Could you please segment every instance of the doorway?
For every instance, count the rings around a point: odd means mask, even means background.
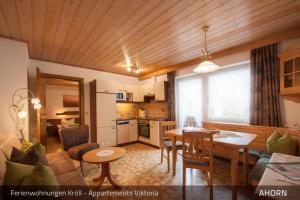
[[[68,128],[76,126],[84,125],[84,99],[83,80],[82,78],[63,76],[59,75],[49,74],[40,73],[38,77],[38,95],[40,99],[43,106],[38,116],[38,124],[39,126],[38,137],[40,141],[47,149],[47,153],[51,153],[63,151],[63,149],[60,138],[60,131],[65,128]]]

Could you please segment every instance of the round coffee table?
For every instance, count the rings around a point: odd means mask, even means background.
[[[110,183],[117,189],[121,189],[121,187],[112,180],[110,172],[110,162],[117,160],[121,158],[125,155],[126,151],[125,149],[118,147],[101,147],[99,148],[88,152],[83,155],[83,160],[89,163],[94,164],[101,164],[102,166],[102,170],[101,174],[98,178],[94,178],[93,181],[95,181],[99,183],[97,187],[98,190],[102,185],[106,177]]]

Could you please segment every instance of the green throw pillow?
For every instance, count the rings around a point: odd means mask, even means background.
[[[46,155],[46,149],[43,145],[39,143],[34,143],[36,144],[33,144],[31,148],[35,150],[44,155]]]
[[[267,143],[267,149],[268,153],[279,153],[291,155],[295,155],[295,153],[296,147],[295,142],[288,133],[286,133],[282,136],[277,132],[275,132],[268,138]]]
[[[37,165],[36,165],[29,176],[24,179],[21,185],[22,186],[38,186],[44,188],[42,189],[56,190],[58,189],[58,185],[59,185],[55,176],[52,170],[48,167],[39,164]]]
[[[41,144],[39,143],[35,143],[33,144],[28,141],[24,140],[23,140],[20,150],[26,153],[30,151],[32,149],[33,149],[44,155],[46,155],[46,151],[45,147]]]
[[[6,171],[4,181],[4,185],[9,186],[19,186],[23,182],[24,178],[28,177],[32,172],[34,168],[34,166],[17,163],[8,161],[6,161]]]
[[[23,140],[22,143],[20,150],[24,152],[26,152],[30,150],[30,149],[33,145],[33,144],[26,140]]]

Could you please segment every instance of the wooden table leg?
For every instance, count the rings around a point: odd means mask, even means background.
[[[244,180],[244,184],[247,185],[248,185],[248,159],[249,155],[248,152],[248,148],[244,148],[243,155],[243,166]]]
[[[172,164],[173,176],[177,175],[176,174],[176,158],[177,160],[176,155],[177,157],[176,150],[176,137],[173,137],[172,142]]]
[[[231,161],[231,176],[232,192],[232,200],[237,200],[237,181],[238,165],[238,152],[235,148],[232,152]]]
[[[98,178],[94,178],[93,181],[98,182],[97,190],[98,189],[102,186],[102,185],[106,177],[110,183],[117,189],[121,189],[121,187],[116,183],[115,183],[111,177],[109,163],[102,163],[102,170],[101,174]]]

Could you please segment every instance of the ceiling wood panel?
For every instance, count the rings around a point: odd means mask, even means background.
[[[104,0],[102,1],[98,1],[97,5],[96,5],[82,28],[80,33],[69,50],[66,56],[63,60],[63,62],[71,62],[70,60],[75,58],[73,53],[79,52],[83,42],[87,41],[90,36],[93,32],[93,31],[97,31],[97,28],[100,27],[100,22],[101,24],[102,19],[113,6],[116,2],[117,1]],[[125,1],[121,1],[123,5],[119,5],[120,7],[125,5],[126,0]],[[81,54],[76,54],[79,55]]]
[[[1,5],[0,7],[0,35],[4,37],[10,37],[10,35],[9,31],[7,27],[8,27],[4,18],[4,14],[3,13]]]
[[[118,28],[119,27],[131,18],[131,16],[135,13],[145,4],[146,0],[139,0],[141,1],[134,2],[130,1],[128,2],[124,1],[125,5],[121,5],[117,4],[117,10],[115,9],[110,9],[110,10],[101,21],[101,24],[97,27],[97,31],[90,35],[87,41],[86,40],[82,46],[82,47],[80,52],[78,52],[81,56],[71,60],[74,62],[80,64],[79,60],[82,57],[87,53],[88,49],[92,49],[91,47],[99,40],[97,39],[102,39],[102,37],[106,37],[107,33],[109,35],[115,34],[114,33]],[[119,15],[125,16],[122,18],[116,17]]]
[[[33,24],[32,28],[32,32],[33,36],[32,41],[28,41],[28,43],[32,43],[33,49],[33,55],[29,55],[32,56],[34,58],[38,58],[42,59],[42,53],[44,37],[43,38],[44,35],[45,21],[47,13],[47,0],[32,0],[32,11],[33,15],[32,24]]]
[[[272,30],[280,30],[280,28],[285,27],[286,19],[289,19],[290,17],[286,18],[282,18],[288,13],[296,13],[295,17],[292,18],[292,20],[299,20],[300,16],[297,12],[300,8],[299,6],[291,5],[291,8],[287,10],[279,15],[275,15],[271,12],[269,13],[269,17],[262,19],[258,18],[259,21],[252,19],[253,23],[249,24],[245,26],[238,25],[238,28],[232,31],[227,33],[223,33],[223,35],[212,35],[208,34],[208,44],[210,50],[215,51],[220,47],[219,43],[229,42],[229,37],[233,36],[241,42],[244,40],[253,39],[249,36],[253,36],[255,37],[258,32],[262,32],[266,35],[271,33],[270,32],[266,32],[264,30],[268,31],[270,26],[272,26]],[[178,56],[183,56],[187,53],[188,49],[195,53],[201,54],[201,49],[203,46],[202,40],[200,46],[200,41],[192,46],[192,48],[184,45],[192,40],[196,40],[196,38],[199,33],[194,34],[187,37],[182,37],[180,44],[174,44],[178,46],[176,46],[176,50],[184,52],[178,55],[174,55],[174,50],[172,55],[166,55],[171,57]],[[163,50],[157,51],[148,58],[148,59],[152,60],[154,55],[157,60],[162,57],[164,60],[166,52],[164,48]],[[250,31],[247,30],[252,26],[256,28],[257,32],[253,33],[253,30],[250,34],[246,34]],[[172,51],[175,47],[171,46],[173,44],[164,45],[170,47],[166,48]],[[280,18],[275,22],[269,19],[271,18]],[[222,30],[212,30],[215,32],[219,32]],[[216,43],[217,45],[217,49],[214,48]],[[222,50],[223,49],[226,48],[223,44]],[[242,37],[237,38],[240,34]],[[230,40],[230,44],[234,41]],[[147,59],[146,55],[143,59]],[[213,37],[213,40],[209,39]],[[225,28],[228,29],[230,28]]]
[[[192,21],[192,22],[188,24],[188,21],[184,21],[184,23],[182,24],[180,32],[178,31],[175,32],[168,35],[164,34],[164,32],[162,31],[160,35],[163,35],[157,38],[150,37],[153,41],[150,41],[150,45],[144,46],[142,47],[144,54],[154,56],[160,55],[161,56],[168,48],[172,51],[176,50],[177,52],[181,46],[182,47],[186,48],[189,46],[185,45],[189,42],[191,42],[194,46],[195,44],[202,48],[203,46],[203,34],[199,25],[197,27],[196,23],[206,23],[203,21],[201,22],[197,20],[198,21]],[[218,12],[215,13],[215,16],[211,15],[212,18],[219,15],[224,12],[229,11],[229,10],[218,9]],[[157,45],[160,45],[163,44],[163,48],[158,49],[157,51]],[[226,30],[228,29],[231,30],[227,27],[222,27],[220,28]],[[227,4],[230,9],[233,5],[229,4]],[[211,36],[211,34],[208,34],[208,40]],[[216,30],[217,33],[222,30]],[[176,41],[176,37],[177,38],[181,39]],[[162,29],[162,30],[166,30],[166,33],[168,29]],[[156,41],[154,40],[159,41],[159,43],[155,42]],[[239,0],[235,2],[239,3]],[[214,12],[210,12],[209,14],[213,13]],[[158,36],[159,35],[155,35],[154,37]],[[151,52],[153,53],[149,54],[147,54]],[[238,12],[241,13],[241,10]],[[193,41],[197,41],[198,42],[193,42]],[[147,57],[143,57],[143,59],[145,58]],[[187,24],[189,25],[184,25]],[[173,41],[175,40],[176,42]]]
[[[161,72],[172,69],[198,61],[203,47],[203,33],[200,28],[204,25],[209,25],[208,42],[208,48],[212,53],[223,52],[228,49],[255,41],[268,35],[296,28],[300,23],[300,0],[266,0],[262,1],[254,0],[121,0],[0,0],[0,36],[27,42],[30,56],[32,58],[93,69],[135,76],[139,76],[157,71]],[[124,67],[127,63],[126,56],[132,64],[139,62],[145,70],[140,74],[128,73]]]
[[[19,18],[20,29],[22,34],[22,40],[25,41],[32,41],[32,9],[31,0],[16,0],[16,8]],[[33,47],[32,43],[28,43],[28,48],[30,56],[31,55],[33,54]]]
[[[72,20],[71,26],[69,28],[61,46],[59,48],[55,49],[54,49],[56,57],[53,60],[60,62],[62,62],[63,58],[67,55],[68,51],[71,47],[73,43],[79,36],[80,32],[87,21],[89,16],[89,15],[96,6],[96,5],[98,1],[96,0],[83,0],[85,1],[81,1],[78,9]]]
[[[60,19],[60,21],[57,28],[54,42],[53,47],[50,51],[51,51],[48,56],[49,56],[48,60],[54,60],[57,56],[58,51],[62,46],[68,32],[73,21],[74,16],[78,10],[79,9],[80,1],[81,0],[66,0],[64,3],[64,5],[62,13]]]
[[[83,64],[81,65],[87,64],[87,60],[89,60],[99,56],[98,50],[102,47],[108,50],[113,45],[121,45],[120,41],[122,40],[122,36],[128,31],[133,30],[132,27],[135,27],[137,30],[138,23],[142,21],[145,22],[145,20],[141,20],[139,19],[143,19],[155,9],[159,9],[156,7],[158,6],[164,1],[160,0],[150,0],[152,1],[148,1],[142,5],[141,9],[140,9],[135,13],[133,14],[131,18],[118,26],[113,26],[113,30],[109,31],[111,32],[106,31],[106,34],[101,35],[91,46],[83,56],[79,58],[79,64]],[[114,37],[113,44],[112,42],[113,41],[108,39],[114,34],[118,37]],[[106,43],[110,42],[109,44]]]
[[[152,40],[147,42],[146,41],[142,41],[142,45],[146,43],[146,46],[142,46],[142,50],[145,55],[160,54],[167,48],[169,48],[173,50],[178,51],[178,43],[188,44],[183,40],[189,40],[192,41],[192,45],[196,43],[193,41],[197,41],[196,44],[198,43],[200,48],[200,45],[203,46],[202,42],[203,40],[203,34],[200,29],[201,26],[196,26],[196,23],[200,23],[199,21],[195,22],[196,21],[192,21],[192,23],[188,26],[182,27],[183,31],[182,30],[183,35],[176,35],[176,33],[172,34],[167,35],[161,30],[165,30],[165,32],[169,34],[168,29],[161,29],[160,33],[164,35],[161,37],[157,37],[158,35],[151,35],[147,38],[149,38]],[[222,32],[223,32],[224,35],[224,30],[230,30],[233,28],[231,27],[221,27],[221,28],[214,31],[213,29],[213,31],[217,33]],[[220,16],[223,11],[222,9],[217,9],[213,10],[219,12],[215,12],[215,16]],[[156,45],[151,50],[147,52],[147,49],[154,45]],[[174,39],[176,42],[176,38],[180,38],[179,42],[174,43]],[[184,22],[181,26],[188,23],[188,21],[184,20]],[[157,48],[158,44],[159,45],[163,46],[163,48]],[[244,10],[238,10],[241,14]],[[233,5],[228,4],[230,9]],[[104,63],[107,65],[111,65],[111,63]],[[171,45],[176,45],[174,49],[174,46],[168,47]],[[235,1],[239,4],[241,2],[239,1]],[[114,55],[113,58],[116,59],[116,55]],[[219,17],[217,17],[219,21],[221,21]],[[188,45],[184,45],[185,49]],[[193,37],[192,40],[190,40],[190,37]],[[167,40],[167,43],[164,43],[165,40]],[[106,60],[102,60],[103,63]],[[116,63],[116,60],[112,61]],[[213,13],[212,11],[208,14]],[[230,10],[227,10],[227,14],[228,12]],[[173,38],[171,37],[175,34]],[[160,42],[155,42],[155,41],[159,41]],[[190,34],[188,33],[192,33],[192,35]],[[209,33],[209,37],[211,36]],[[204,23],[203,20],[202,23]],[[186,29],[184,28],[187,27]],[[135,46],[134,49],[136,48]]]
[[[54,45],[54,41],[56,36],[56,32],[57,30],[64,5],[64,0],[48,0],[47,8],[47,12],[45,22],[43,41],[42,55],[42,59],[48,60],[50,57],[51,53],[51,49]]]
[[[16,5],[15,1],[7,0],[1,0],[0,2],[1,10],[3,13],[4,18],[6,21],[5,25],[6,24],[12,38],[13,39],[23,40],[22,39],[22,35],[20,29],[19,19],[16,9]]]

